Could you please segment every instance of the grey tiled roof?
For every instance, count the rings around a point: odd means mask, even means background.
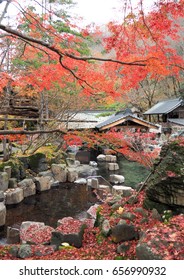
[[[184,119],[168,119],[169,122],[173,123],[184,126]]]
[[[166,114],[172,111],[181,105],[183,101],[179,98],[174,98],[176,99],[164,100],[166,101],[161,101],[156,104],[151,108],[144,113],[144,115],[148,115],[161,114]]]
[[[118,121],[122,119],[122,120],[126,118],[127,121],[130,117],[130,121],[133,118],[139,120],[140,120],[147,124],[154,125],[156,127],[158,126],[152,123],[142,119],[138,117],[131,112],[131,110],[127,109],[125,111],[121,111],[112,116],[106,120],[102,122],[95,126],[95,127],[99,129],[107,125],[113,124],[113,123]]]
[[[121,119],[126,116],[124,113],[124,111],[117,113],[114,115],[110,117],[106,120],[102,122],[97,125],[96,124],[96,128],[100,128],[104,126],[115,122]]]

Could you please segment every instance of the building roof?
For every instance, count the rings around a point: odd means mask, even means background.
[[[96,125],[96,128],[100,130],[102,130],[110,128],[119,124],[124,123],[127,121],[132,121],[141,125],[152,128],[158,128],[157,125],[154,124],[150,122],[146,121],[141,118],[137,117],[135,114],[134,115],[130,109],[126,109],[126,110],[118,112],[110,117],[104,121]]]
[[[151,115],[166,114],[171,112],[175,109],[181,105],[182,105],[183,101],[181,98],[176,98],[174,99],[173,99],[161,101],[156,104],[151,108],[144,113],[144,115]]]
[[[88,129],[95,128],[97,124],[109,118],[109,114],[111,114],[114,112],[110,110],[82,110],[84,111],[76,112],[72,111],[67,114],[67,117],[69,117],[69,120],[66,119],[66,122],[62,124],[60,124],[60,127],[63,126],[63,128],[66,128],[70,130],[84,129]]]
[[[184,126],[184,119],[168,119],[169,122],[179,125]]]

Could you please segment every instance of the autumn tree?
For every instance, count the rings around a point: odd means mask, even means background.
[[[153,81],[153,88],[152,93],[156,93],[155,86],[167,77],[171,76],[179,79],[180,73],[183,69],[183,59],[176,49],[169,44],[168,37],[173,41],[179,40],[180,36],[175,30],[180,26],[177,21],[182,16],[183,0],[176,3],[172,1],[157,1],[150,13],[145,13],[142,0],[135,11],[127,4],[131,1],[122,1],[125,5],[122,15],[122,23],[108,23],[109,35],[103,40],[105,52],[92,55],[89,51],[89,43],[91,39],[89,35],[89,30],[80,28],[74,24],[74,20],[67,17],[65,13],[58,13],[63,4],[67,4],[71,1],[45,1],[46,5],[42,6],[41,13],[36,11],[34,7],[22,7],[21,1],[13,1],[20,11],[16,26],[7,24],[3,19],[10,1],[6,1],[5,9],[2,13],[0,26],[1,34],[1,45],[8,39],[12,43],[11,59],[11,67],[16,70],[9,73],[5,70],[3,62],[1,69],[1,81],[4,89],[10,81],[14,92],[35,96],[40,105],[39,109],[40,129],[43,125],[43,112],[49,115],[48,104],[55,113],[56,105],[60,91],[63,100],[70,100],[70,95],[74,99],[84,97],[90,105],[92,100],[98,101],[103,100],[110,100],[110,102],[133,89],[138,90],[141,86],[145,91],[145,84]],[[48,125],[48,133],[50,128]]]
[[[140,109],[144,110],[150,107],[162,97],[176,95],[183,79],[183,52],[181,51],[183,47],[183,35],[182,31],[183,13],[183,1],[157,1],[149,12],[145,12],[143,5],[146,1],[140,1],[135,11],[131,6],[129,9],[126,1],[124,8],[126,12],[121,23],[108,23],[110,35],[104,40],[107,52],[114,50],[116,54],[116,59],[129,61],[133,59],[138,61],[145,59],[146,63],[146,67],[135,67],[127,68],[127,66],[114,66],[114,78],[121,80],[121,90],[126,93],[129,102],[136,105],[138,101]]]

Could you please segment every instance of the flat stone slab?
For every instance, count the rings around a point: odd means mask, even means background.
[[[115,184],[124,183],[125,179],[126,178],[122,175],[115,174],[111,174],[110,177],[110,182]]]
[[[109,163],[108,164],[108,168],[110,171],[114,171],[119,170],[119,166],[118,163],[115,163],[111,162]]]
[[[110,187],[106,185],[101,185],[100,183],[98,190],[99,188],[99,190],[110,191]]]
[[[41,191],[43,191],[50,190],[52,181],[51,182],[51,178],[50,176],[46,176],[44,177],[36,177],[35,180],[36,190]]]
[[[87,226],[81,221],[74,219],[71,217],[66,218],[59,220],[59,224],[61,224],[52,232],[51,245],[56,245],[57,247],[61,246],[62,243],[68,243],[72,246],[79,248],[82,246],[82,241],[84,230]]]
[[[14,189],[8,189],[5,193],[5,203],[6,205],[17,204],[21,202],[24,198],[24,192],[22,188],[18,188]]]
[[[35,184],[32,179],[25,179],[23,180],[18,183],[18,187],[22,188],[23,189],[24,197],[29,197],[27,196],[35,195],[36,193],[36,188]]]
[[[115,194],[120,194],[126,197],[129,196],[133,195],[132,194],[133,190],[132,188],[127,186],[122,186],[116,185],[112,187],[112,193]]]
[[[49,243],[51,238],[51,234],[54,229],[54,228],[51,227],[44,224],[45,223],[33,222],[26,222],[22,224],[20,230],[20,238],[23,243],[36,244],[45,244]]]

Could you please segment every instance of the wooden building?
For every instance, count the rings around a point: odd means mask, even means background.
[[[127,110],[117,112],[106,120],[96,125],[96,129],[97,129],[100,131],[104,131],[113,128],[117,131],[124,131],[127,129],[131,129],[135,131],[139,129],[146,132],[150,130],[151,129],[158,130],[158,126],[157,125],[143,119],[139,117],[135,114],[134,115],[130,109],[125,109]]]
[[[184,100],[180,98],[174,98],[176,99],[172,99],[161,101],[156,104],[151,108],[144,113],[143,115],[148,117],[149,121],[153,120],[154,118],[154,122],[156,122],[162,125],[163,131],[170,130],[170,133],[172,130],[176,130],[184,128]]]

